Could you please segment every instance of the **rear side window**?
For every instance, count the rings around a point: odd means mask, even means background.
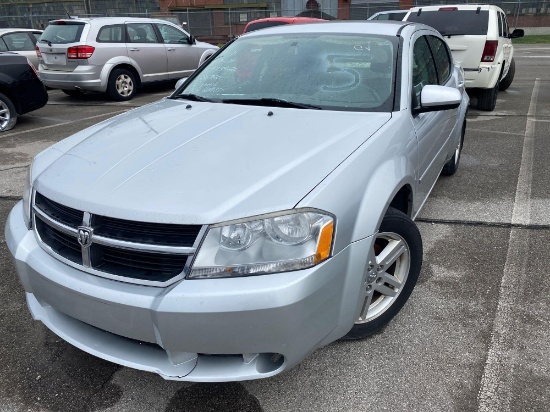
[[[27,33],[9,33],[2,37],[9,51],[16,51],[14,52],[23,51],[34,51],[35,47],[33,42]]]
[[[85,23],[77,22],[69,22],[61,21],[59,22],[52,22],[45,30],[40,38],[40,42],[48,42],[58,44],[65,44],[79,42],[85,25]]]
[[[132,23],[126,25],[127,29],[128,39],[130,43],[157,43],[158,41],[152,24],[148,23]]]
[[[451,60],[449,56],[448,50],[444,42],[439,38],[432,36],[427,36],[433,55],[438,74],[439,82],[440,85],[444,85],[447,81],[451,73]]]
[[[107,43],[125,43],[124,29],[124,25],[113,25],[109,26],[105,26],[101,28],[98,34],[97,39],[98,42]]]
[[[249,32],[261,29],[276,26],[289,24],[287,22],[279,21],[272,21],[270,22],[262,22],[251,24],[250,24],[246,30],[246,32]]]
[[[489,11],[485,10],[449,10],[423,11],[420,8],[420,11],[411,13],[407,20],[414,22],[422,23],[432,27],[439,31],[443,36],[464,35],[487,35]]]

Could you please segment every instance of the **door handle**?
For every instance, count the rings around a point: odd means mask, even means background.
[[[175,51],[175,48],[169,48],[166,50],[171,51]]]
[[[131,48],[128,50],[133,51],[138,51],[141,49],[135,48]]]

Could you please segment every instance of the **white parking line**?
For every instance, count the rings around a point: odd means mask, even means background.
[[[511,390],[514,368],[519,357],[517,345],[513,342],[517,332],[516,322],[517,304],[516,300],[521,296],[524,284],[521,278],[524,274],[529,254],[529,232],[524,230],[512,228],[510,232],[509,245],[503,275],[500,286],[499,297],[489,348],[478,397],[478,410],[484,412],[495,411],[502,412],[510,410]],[[512,224],[530,224],[531,192],[534,148],[535,116],[540,83],[541,79],[537,78],[534,85],[529,108],[524,139],[522,156],[512,217]]]
[[[52,128],[70,124],[83,121],[90,120],[102,117],[111,116],[125,112],[130,109],[125,109],[121,110],[92,116],[75,120],[52,125],[44,126],[32,129],[0,135],[0,139],[19,135],[27,133],[35,132]]]

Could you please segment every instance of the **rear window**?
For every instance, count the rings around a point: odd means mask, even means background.
[[[61,21],[59,22],[51,22],[49,26],[45,30],[40,38],[40,42],[44,43],[44,42],[48,43],[63,44],[79,42],[81,38],[81,35],[85,25],[85,23],[79,22],[69,22]]]
[[[407,10],[403,12],[390,13],[382,14],[378,15],[374,20],[385,20],[400,21],[404,18],[407,13]]]
[[[439,31],[443,35],[447,36],[460,35],[486,35],[488,28],[488,20],[489,12],[486,10],[440,10],[436,11],[430,11],[412,12],[406,20],[414,22],[422,23],[432,27]]]
[[[275,26],[284,25],[288,24],[287,22],[279,21],[271,21],[269,22],[263,22],[255,23],[251,24],[247,27],[246,32],[249,32],[257,30]]]

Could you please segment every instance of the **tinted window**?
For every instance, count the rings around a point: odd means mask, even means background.
[[[11,33],[5,35],[2,37],[9,51],[35,51],[35,46],[33,42],[27,33]]]
[[[447,81],[451,73],[451,60],[449,56],[448,50],[445,43],[440,39],[436,37],[432,36],[428,36],[428,40],[430,44],[435,62],[438,74],[439,84],[444,85]]]
[[[438,81],[436,68],[427,42],[425,37],[420,37],[415,43],[413,53],[413,102],[412,107],[415,108],[419,106],[421,90],[426,85],[437,85]]]
[[[67,22],[63,21],[61,22],[53,22],[47,27],[40,38],[40,42],[49,42],[57,44],[64,44],[78,42],[80,41],[82,32],[86,24],[77,22]]]
[[[132,43],[158,43],[157,38],[152,24],[146,23],[134,23],[130,24],[127,24],[128,41]]]
[[[437,11],[424,11],[411,13],[408,18],[408,21],[423,23],[436,29],[443,35],[486,35],[488,27],[488,11],[480,10],[478,13],[477,10],[441,10]]]
[[[97,39],[98,42],[113,43],[125,43],[124,32],[124,25],[112,25],[110,26],[105,26],[101,28],[98,34]]]
[[[277,21],[273,21],[269,22],[263,22],[255,23],[251,24],[247,27],[246,32],[249,32],[269,27],[270,27],[289,24],[287,22]]]
[[[164,43],[171,44],[188,44],[188,36],[182,31],[171,26],[163,24],[157,24],[160,33]]]
[[[509,30],[506,16],[502,13],[500,13],[503,23],[503,35],[504,37],[508,37],[509,35]]]
[[[397,42],[397,36],[378,36],[305,33],[301,34],[267,35],[254,37],[244,36],[228,46],[195,77],[185,83],[182,93],[188,93],[220,101],[228,100],[232,102],[266,98],[284,100],[301,104],[312,105],[329,110],[374,111],[391,111],[393,107],[393,90]]]
[[[502,18],[500,13],[499,12],[497,16],[498,24],[499,36],[502,37],[503,35],[503,29]]]

